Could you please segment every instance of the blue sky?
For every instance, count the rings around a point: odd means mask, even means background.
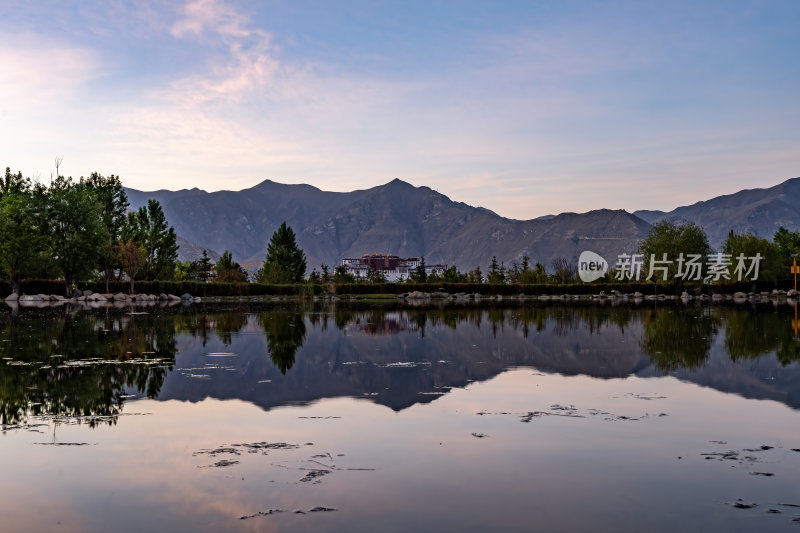
[[[243,2],[221,0],[72,2],[3,0],[0,8],[0,164],[49,182],[55,156],[63,156],[62,173],[76,177],[93,171],[120,175],[127,186],[148,190],[163,188],[243,189],[266,179],[342,191],[371,187],[398,178],[441,191],[455,200],[483,206],[509,217],[524,219],[551,213],[601,208],[666,209],[746,188],[769,187],[800,173],[800,2],[561,1]]]

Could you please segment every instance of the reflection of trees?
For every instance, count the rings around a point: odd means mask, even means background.
[[[230,311],[221,313],[214,314],[214,328],[221,342],[227,346],[231,344],[232,340],[232,335],[239,332],[247,323],[247,316],[244,312],[238,311]]]
[[[270,356],[275,366],[279,368],[284,375],[294,365],[296,352],[302,345],[305,339],[306,328],[303,319],[303,312],[297,311],[276,310],[259,314],[259,322],[265,333]]]
[[[742,359],[753,359],[765,354],[775,351],[779,361],[784,365],[800,359],[800,342],[794,339],[794,334],[790,326],[792,321],[785,315],[769,312],[731,310],[726,316],[725,342],[728,352],[733,360]]]
[[[125,387],[132,387],[151,398],[157,396],[174,358],[176,347],[173,323],[145,315],[108,314],[104,316],[78,314],[63,316],[19,316],[0,326],[0,355],[4,360],[0,365],[0,420],[4,424],[20,423],[30,416],[48,415],[74,417],[89,417],[92,425],[97,421],[91,417],[101,417],[110,423],[114,423],[125,399]]]
[[[644,325],[644,333],[640,346],[650,357],[655,366],[664,373],[680,368],[696,369],[703,365],[708,356],[713,336],[717,327],[715,319],[704,308],[686,309],[667,307],[648,312]]]

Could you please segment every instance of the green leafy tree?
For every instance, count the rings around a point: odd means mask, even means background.
[[[479,284],[483,283],[483,275],[479,266],[477,266],[474,270],[470,271],[468,275],[469,281],[470,283]]]
[[[436,271],[432,271],[431,273],[427,275],[426,282],[427,283],[434,284],[438,284],[443,282],[443,280],[442,275],[441,275]]]
[[[444,270],[441,277],[443,282],[448,283],[461,283],[467,281],[467,276],[457,271],[456,267],[457,266],[453,265]]]
[[[71,293],[73,282],[85,278],[98,264],[100,250],[107,239],[107,232],[102,220],[102,207],[93,192],[84,183],[74,184],[69,178],[58,177],[50,187],[47,214],[47,219],[50,231],[50,246],[53,257],[63,276],[67,297]]]
[[[298,247],[293,230],[284,221],[279,228],[273,234],[268,245],[267,255],[263,266],[258,275],[259,282],[264,283],[285,284],[302,282],[306,271],[306,258],[304,252]]]
[[[239,263],[232,261],[232,254],[226,250],[217,262],[215,266],[215,281],[232,283],[237,282],[247,282],[247,275],[242,268]]]
[[[685,258],[692,254],[701,255],[700,263],[704,263],[711,250],[706,233],[701,227],[691,222],[679,224],[667,221],[661,221],[653,225],[645,239],[640,243],[639,250],[643,255],[644,263],[643,277],[647,277],[650,270],[651,259],[654,257],[656,261],[663,261],[665,256],[670,263],[662,264],[666,269],[666,281],[675,280],[678,272],[678,260],[682,253]],[[654,271],[653,281],[664,281],[664,271]],[[682,278],[677,278],[678,283],[682,285]]]
[[[427,277],[425,261],[424,257],[421,257],[420,263],[418,265],[409,275],[409,282],[418,283],[424,283],[427,281]]]
[[[334,273],[333,279],[334,283],[340,284],[347,283],[356,283],[356,278],[353,274],[349,273],[344,265],[340,265],[335,268]]]
[[[106,283],[106,292],[109,292],[109,282],[115,271],[121,267],[119,251],[121,235],[126,219],[126,214],[129,204],[127,196],[123,188],[119,177],[114,175],[104,177],[98,173],[93,172],[88,179],[82,181],[95,195],[101,206],[101,218],[106,231],[105,240],[100,250],[99,259],[99,265],[105,277]]]
[[[519,278],[519,283],[524,284],[543,284],[547,283],[548,279],[544,265],[539,262],[536,262],[533,269],[526,266],[520,271]]]
[[[386,283],[386,278],[384,272],[376,268],[374,264],[370,263],[366,275],[366,281],[369,283]]]
[[[176,262],[174,278],[177,281],[195,281],[197,280],[195,267],[195,263],[191,261],[182,261],[178,260]]]
[[[38,255],[44,247],[45,241],[41,226],[42,214],[36,208],[36,204],[32,198],[29,185],[25,183],[9,186],[8,179],[10,171],[6,169],[6,181],[3,185],[0,200],[0,269],[10,284],[13,293],[20,293],[19,285],[21,276],[30,271]]]
[[[159,202],[150,198],[147,205],[139,208],[137,212],[129,213],[121,235],[124,240],[133,240],[143,247],[146,253],[146,259],[142,274],[144,278],[149,280],[160,279],[171,279],[174,275],[175,262],[178,256],[177,237],[173,228],[169,226]]]
[[[145,264],[146,260],[146,251],[141,245],[132,240],[128,240],[118,244],[118,255],[122,269],[127,273],[130,283],[130,294],[135,294],[134,285],[136,276]]]
[[[725,254],[730,254],[732,263],[729,272],[730,279],[735,282],[739,277],[735,272],[740,254],[749,259],[759,253],[761,257],[758,274],[758,280],[776,282],[782,273],[781,255],[778,246],[772,242],[749,233],[739,234],[731,230],[722,246]],[[741,273],[743,281],[751,262],[745,259],[745,270]],[[746,279],[751,279],[756,272],[752,272]]]
[[[800,254],[800,234],[796,231],[790,231],[782,226],[776,232],[772,241],[777,247],[779,255],[779,261],[782,266],[781,273],[778,279],[785,280],[791,278],[789,267],[793,262],[792,254]]]

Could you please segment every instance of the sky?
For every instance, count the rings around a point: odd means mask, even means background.
[[[268,179],[284,183],[307,183],[325,190],[344,191],[369,188],[397,178],[437,190],[454,199],[518,219],[603,208],[666,210],[742,189],[768,187],[800,175],[800,11],[799,1],[481,1],[346,1],[122,0],[98,1],[0,0],[0,164],[48,184],[60,156],[60,174],[76,177],[96,172],[119,175],[124,185],[141,190],[199,188],[209,191],[245,189]]]

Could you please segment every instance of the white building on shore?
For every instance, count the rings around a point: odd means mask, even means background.
[[[423,260],[419,257],[400,258],[399,256],[373,253],[364,255],[360,258],[346,258],[341,261],[347,272],[361,278],[365,278],[371,265],[383,274],[388,282],[401,282],[407,280]],[[425,264],[426,275],[436,274],[441,275],[449,267],[444,264],[437,264],[429,265]]]

